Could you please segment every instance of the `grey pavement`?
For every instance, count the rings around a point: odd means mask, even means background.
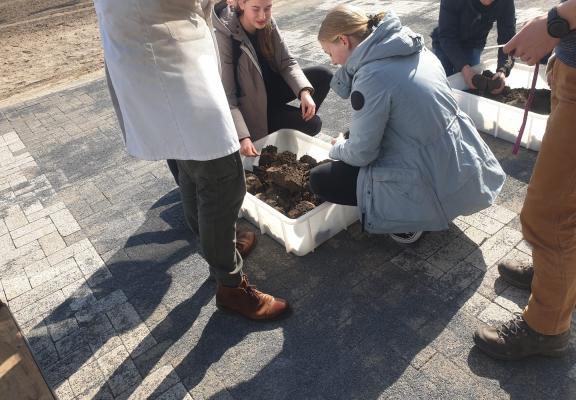
[[[505,321],[526,304],[528,295],[499,280],[495,265],[502,257],[530,258],[530,250],[520,235],[519,214],[537,153],[524,150],[516,157],[511,155],[511,143],[484,136],[509,176],[496,205],[477,214],[456,219],[448,231],[428,233],[415,245],[401,246],[385,236],[366,235],[356,223],[302,258],[286,253],[283,247],[265,235],[245,264],[251,279],[265,290],[290,300],[295,312],[286,320],[270,323],[255,323],[218,312],[214,302],[215,285],[208,280],[207,264],[198,252],[198,239],[186,228],[177,189],[164,162],[137,161],[126,154],[103,78],[88,83],[0,109],[0,297],[8,303],[22,329],[47,380],[60,399],[399,399],[576,399],[576,348],[573,340],[567,355],[562,359],[535,358],[524,362],[495,362],[473,347],[471,335],[481,323]],[[314,39],[320,19],[335,2],[323,1],[283,6],[277,19],[292,50],[303,66],[328,61]],[[402,19],[416,31],[429,33],[437,17],[438,1],[353,2],[373,12],[392,3]],[[327,139],[346,129],[350,105],[330,94],[320,113],[326,123],[320,138]],[[555,1],[516,1],[520,22],[547,10]]]

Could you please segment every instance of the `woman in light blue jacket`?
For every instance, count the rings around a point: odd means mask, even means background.
[[[447,229],[450,221],[460,215],[468,215],[490,206],[501,189],[506,176],[492,153],[479,135],[470,118],[458,108],[442,66],[434,54],[425,48],[423,38],[403,25],[393,11],[369,17],[358,8],[348,5],[340,5],[330,11],[321,25],[318,37],[323,49],[331,58],[333,63],[342,65],[333,78],[331,87],[341,98],[350,98],[353,110],[349,139],[335,142],[329,156],[335,160],[315,168],[310,175],[311,189],[325,201],[358,206],[364,230],[374,233],[402,233],[394,238],[406,242],[415,241],[421,232]]]

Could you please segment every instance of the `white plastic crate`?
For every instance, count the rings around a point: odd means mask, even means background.
[[[249,193],[246,194],[241,210],[241,216],[258,226],[262,234],[268,234],[277,241],[285,246],[287,252],[302,256],[312,251],[318,246],[357,220],[358,216],[357,207],[344,206],[325,202],[317,207],[296,219],[289,218]],[[297,131],[289,130],[280,130],[253,143],[259,151],[270,144],[278,147],[278,152],[289,151],[295,153],[298,158],[306,154],[320,161],[327,159],[331,145]],[[244,169],[252,171],[254,165],[258,165],[259,158],[243,157]]]
[[[467,87],[460,72],[447,78],[454,91],[454,95],[461,109],[471,117],[478,130],[514,143],[522,122],[524,110],[520,108],[508,105],[476,95],[464,92]],[[548,116],[529,112],[521,144],[523,147],[538,151],[544,134]],[[517,62],[506,80],[506,84],[512,88],[530,88],[535,68]],[[487,69],[495,72],[497,65],[497,59],[491,59],[473,67],[476,71],[481,72]],[[542,64],[539,69],[539,76],[535,87],[549,89],[546,81],[545,72],[546,67]]]

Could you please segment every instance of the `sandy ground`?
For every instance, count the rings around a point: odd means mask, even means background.
[[[63,82],[69,82],[92,73],[101,71],[103,67],[103,59],[95,13],[92,0],[0,0],[0,51],[2,55],[0,59],[0,101],[13,97],[21,97],[25,94],[37,92]]]
[[[103,58],[97,22],[92,0],[0,0],[0,105],[19,101],[51,89],[59,85],[103,74]],[[303,0],[277,0],[274,5],[276,13],[281,13]]]

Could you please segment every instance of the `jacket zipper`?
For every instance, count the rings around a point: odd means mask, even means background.
[[[245,52],[252,62],[257,69],[262,78],[263,78],[263,75],[260,66],[258,62],[254,57],[251,51],[246,47],[244,43],[241,43],[240,48]]]

